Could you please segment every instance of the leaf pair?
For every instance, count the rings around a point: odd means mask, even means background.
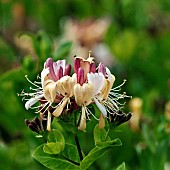
[[[82,161],[80,164],[81,169],[88,169],[92,163],[102,156],[105,152],[106,151],[111,148],[115,146],[120,146],[122,144],[120,140],[120,139],[116,138],[118,139],[111,140],[110,137],[107,136],[107,131],[106,133],[105,129],[99,129],[97,124],[96,127],[94,129],[94,136],[95,144],[95,148],[92,149],[89,153]]]
[[[48,133],[47,138],[47,142],[48,140],[47,145],[46,143],[43,147],[43,151],[48,154],[58,154],[62,151],[64,150],[65,146],[65,140],[63,136],[60,131],[59,131],[55,129]]]
[[[59,169],[63,169],[68,170],[66,169],[84,170],[89,168],[93,163],[95,161],[99,158],[109,149],[115,146],[121,146],[121,142],[119,138],[112,140],[107,136],[107,132],[103,129],[98,129],[98,124],[94,129],[94,133],[95,147],[90,151],[88,155],[84,157],[84,159],[80,162],[79,156],[78,154],[77,147],[71,144],[65,144],[64,138],[62,134],[57,130],[54,130],[47,135],[47,137],[48,143],[42,145],[37,148],[33,155],[34,158],[45,166],[51,169],[55,170]],[[118,167],[119,169],[117,170],[123,170],[124,164],[122,164],[122,165]]]

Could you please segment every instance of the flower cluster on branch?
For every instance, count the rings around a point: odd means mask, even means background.
[[[47,120],[47,130],[50,131],[51,129],[51,124],[53,117],[59,117],[71,109],[74,110],[80,109],[81,113],[76,121],[79,130],[86,130],[86,121],[89,120],[91,115],[99,121],[99,128],[103,128],[105,125],[105,119],[112,123],[119,125],[129,120],[131,116],[131,113],[126,114],[121,111],[121,108],[125,105],[120,103],[119,100],[129,96],[126,95],[126,93],[120,94],[119,92],[121,87],[125,82],[125,81],[120,85],[114,88],[112,88],[115,81],[115,76],[111,73],[109,69],[101,63],[97,67],[94,61],[94,58],[90,56],[86,59],[75,56],[74,59],[74,72],[71,76],[71,64],[66,64],[66,60],[59,60],[54,62],[52,58],[48,58],[44,64],[44,67],[41,73],[40,82],[31,82],[26,75],[26,79],[35,87],[30,89],[34,92],[28,93],[22,92],[21,95],[26,100],[25,107],[27,110],[31,108],[36,109],[40,114],[40,120]],[[87,107],[92,104],[94,104],[97,106],[101,113],[99,117],[95,117],[97,116]],[[33,128],[33,123],[26,120],[27,126]],[[38,107],[35,103],[39,102]]]

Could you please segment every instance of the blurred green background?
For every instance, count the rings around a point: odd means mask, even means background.
[[[170,170],[170,63],[170,1],[166,0],[90,0],[83,1],[79,0],[50,0],[46,1],[34,0],[1,0],[0,3],[0,169],[5,170],[10,170],[14,169],[21,170],[40,170],[47,169],[34,160],[31,155],[37,146],[43,142],[39,139],[35,138],[35,134],[27,129],[24,123],[25,118],[33,118],[35,115],[33,110],[26,111],[22,99],[16,95],[24,89],[28,92],[30,85],[23,76],[27,74],[33,82],[43,67],[43,62],[49,57],[56,59],[66,58],[69,62],[73,60],[73,56],[77,54],[85,55],[90,49],[98,62],[98,56],[103,55],[100,59],[107,64],[116,78],[115,86],[123,82],[123,78],[128,80],[122,89],[132,96],[134,100],[127,100],[125,111],[132,111],[133,115],[132,119],[129,123],[122,125],[112,133],[112,137],[119,137],[122,141],[123,145],[108,152],[96,162],[90,169],[95,169],[104,170],[113,169],[125,160],[127,170]],[[93,145],[92,128],[88,127],[87,132],[84,136],[80,136],[82,146],[86,153]]]

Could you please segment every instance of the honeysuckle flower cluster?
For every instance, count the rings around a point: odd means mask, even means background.
[[[40,82],[31,82],[26,75],[27,80],[36,88],[29,88],[34,92],[30,93],[25,93],[24,90],[21,94],[26,101],[25,106],[26,109],[37,109],[37,112],[40,113],[40,119],[44,121],[45,119],[47,124],[46,129],[39,123],[37,117],[35,120],[31,121],[26,120],[26,125],[32,130],[39,132],[42,128],[49,131],[51,130],[51,124],[53,117],[59,117],[65,113],[72,108],[76,110],[79,109],[81,110],[79,117],[77,121],[77,125],[79,130],[86,130],[86,121],[92,116],[99,121],[99,128],[103,128],[105,125],[105,118],[111,123],[115,123],[118,125],[129,120],[132,113],[126,114],[119,110],[124,106],[118,100],[128,97],[125,93],[119,94],[118,92],[125,81],[120,85],[118,87],[112,88],[115,81],[115,76],[111,73],[109,69],[101,63],[97,67],[94,61],[94,58],[90,56],[86,59],[79,57],[74,57],[74,72],[71,76],[71,64],[66,64],[66,60],[59,60],[54,62],[52,58],[48,58],[44,64],[44,67],[41,73]],[[96,117],[95,113],[92,113],[88,106],[94,104],[97,106],[101,113],[99,117]],[[37,121],[39,125],[35,125]]]

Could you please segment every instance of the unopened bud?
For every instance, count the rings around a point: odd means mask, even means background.
[[[90,66],[90,72],[95,73],[96,71],[96,67],[95,63],[91,63]]]
[[[67,64],[65,68],[64,75],[65,77],[66,75],[70,76],[71,72],[71,65],[69,64]]]
[[[50,78],[51,79],[55,81],[57,81],[57,78],[55,74],[53,66],[53,62],[52,58],[48,58],[45,63],[44,66],[45,68],[49,68],[50,72],[49,76]]]
[[[84,82],[84,69],[80,68],[79,68],[77,77],[78,83],[82,86]]]
[[[56,73],[57,80],[58,80],[63,77],[63,68],[60,66]]]
[[[106,66],[105,68],[104,64],[100,63],[98,68],[98,72],[101,72],[105,77],[106,75]]]
[[[75,58],[74,61],[74,71],[77,75],[78,73],[78,71],[80,67],[80,59],[79,58]]]

